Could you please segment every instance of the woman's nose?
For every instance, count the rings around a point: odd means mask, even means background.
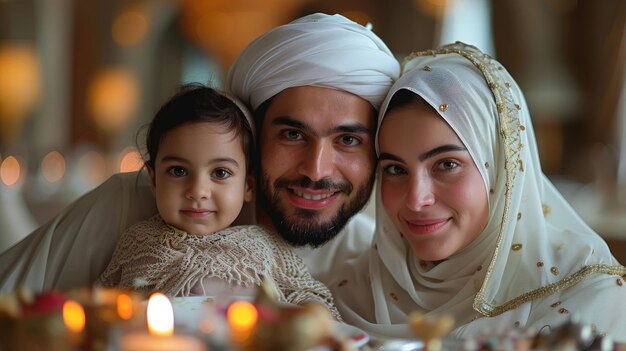
[[[332,146],[325,142],[320,142],[310,146],[306,153],[303,154],[303,158],[300,162],[299,172],[314,181],[317,181],[331,176],[334,172],[335,165],[334,160],[334,154]]]
[[[435,202],[435,197],[433,189],[433,185],[432,181],[429,177],[424,175],[420,175],[411,179],[411,183],[406,199],[406,205],[410,210],[415,211],[420,211],[429,206],[433,205]]]

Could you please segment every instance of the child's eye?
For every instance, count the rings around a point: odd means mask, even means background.
[[[169,174],[175,177],[183,177],[188,175],[188,173],[186,169],[182,167],[178,166],[172,166],[174,167],[170,167],[167,171]]]
[[[218,178],[219,179],[224,179],[228,178],[232,176],[232,174],[229,170],[221,168],[220,169],[216,169],[213,173],[214,177]]]

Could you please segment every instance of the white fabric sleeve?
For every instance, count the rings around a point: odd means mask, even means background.
[[[9,292],[22,285],[34,291],[52,289],[67,289],[86,286],[93,283],[105,269],[110,259],[120,234],[128,227],[136,222],[153,216],[157,211],[147,175],[143,172],[119,174],[114,175],[105,182],[71,204],[52,219],[0,255],[0,292]]]

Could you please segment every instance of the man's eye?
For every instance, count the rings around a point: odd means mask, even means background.
[[[341,140],[342,144],[346,145],[347,146],[352,146],[357,145],[361,143],[361,140],[358,138],[354,136],[350,135],[345,135],[347,136],[342,136]]]
[[[167,172],[172,175],[176,177],[180,177],[187,176],[188,174],[187,170],[185,168],[176,166],[174,167],[169,168]]]
[[[215,178],[222,179],[226,179],[232,176],[232,174],[229,170],[225,169],[216,169],[213,173]]]
[[[283,135],[286,139],[291,140],[299,140],[303,138],[301,133],[299,131],[293,130],[288,130],[283,132]]]

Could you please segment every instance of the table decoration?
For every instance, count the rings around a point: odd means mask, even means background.
[[[121,332],[119,338],[119,351],[206,351],[207,349],[204,343],[199,339],[191,335],[174,334],[174,318],[173,309],[170,300],[164,295],[159,293],[155,293],[150,296],[148,303],[146,314],[147,324],[147,328],[137,330],[137,328]]]
[[[65,317],[70,319],[64,322],[63,310],[67,308],[66,302],[69,300],[59,292],[51,291],[38,294],[33,294],[27,290],[21,289],[14,293],[0,295],[0,346],[1,350],[40,351],[66,351],[78,346],[82,338],[82,329],[79,322],[80,316],[76,315],[78,308],[74,309]],[[69,304],[76,308],[78,304],[73,302]],[[71,330],[67,327],[66,322],[70,325]]]
[[[82,350],[101,351],[105,350],[109,342],[111,329],[115,326],[123,322],[129,325],[141,325],[145,320],[145,316],[143,313],[142,301],[145,296],[136,292],[122,289],[108,288],[104,288],[95,286],[86,288],[72,290],[67,292],[66,296],[75,300],[84,308],[85,314],[85,325],[84,338],[81,345]]]
[[[413,311],[409,316],[409,325],[413,333],[421,339],[424,343],[424,347],[426,351],[440,351],[442,348],[442,338],[448,334],[453,329],[455,322],[454,318],[450,315],[445,315],[430,317],[419,311]]]

